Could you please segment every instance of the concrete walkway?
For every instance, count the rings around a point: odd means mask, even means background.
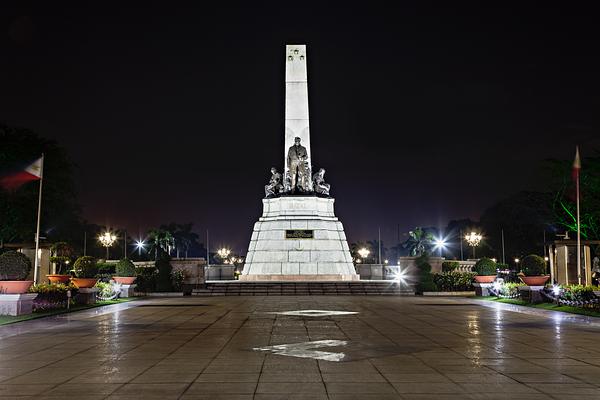
[[[600,399],[600,327],[595,319],[467,299],[363,296],[343,297],[245,297],[149,299],[0,327],[0,398],[75,399],[434,399]]]

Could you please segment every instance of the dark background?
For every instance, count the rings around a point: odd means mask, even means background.
[[[477,218],[486,207],[522,189],[543,189],[538,170],[542,160],[551,157],[571,159],[578,143],[584,155],[593,153],[600,143],[598,130],[599,90],[598,14],[592,8],[520,6],[499,8],[417,6],[406,1],[401,9],[370,2],[357,7],[344,3],[293,3],[289,6],[260,3],[185,6],[174,2],[139,7],[93,3],[68,6],[57,3],[5,2],[0,8],[0,121],[32,129],[65,145],[77,166],[77,181],[85,218],[93,222],[136,232],[170,221],[193,222],[201,236],[209,228],[213,245],[223,244],[245,253],[252,226],[261,213],[261,202],[271,166],[283,167],[284,44],[305,42],[308,46],[309,87],[313,160],[316,167],[326,167],[337,209],[350,241],[373,239],[381,226],[384,243],[395,244],[398,234],[416,226],[444,226],[450,218]]]

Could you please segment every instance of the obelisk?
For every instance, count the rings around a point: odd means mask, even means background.
[[[310,169],[311,163],[311,155],[309,121],[308,90],[306,45],[286,45],[286,68],[285,91],[285,135],[284,158],[284,175],[288,172],[287,157],[288,150],[294,143],[295,137],[299,137],[303,146],[307,149],[308,157],[307,161]]]
[[[265,187],[262,215],[254,226],[243,271],[239,279],[243,281],[349,281],[358,280],[343,227],[334,212],[334,199],[329,194],[330,185],[323,181],[324,168],[312,176],[308,100],[306,45],[286,45],[286,73],[284,171],[288,172],[288,153],[292,169],[296,168],[296,177],[302,175],[300,184],[281,184],[281,175],[272,169],[272,179]],[[294,143],[300,138],[300,146]]]

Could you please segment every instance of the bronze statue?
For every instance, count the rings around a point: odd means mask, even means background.
[[[310,180],[310,167],[308,164],[308,156],[306,148],[300,144],[301,140],[299,137],[295,137],[294,141],[294,145],[288,149],[287,164],[291,180],[291,185],[290,190],[293,195],[298,188],[300,192],[312,192],[312,183]]]
[[[315,193],[324,195],[329,196],[330,188],[330,184],[326,183],[325,183],[324,179],[325,169],[321,168],[318,172],[313,175],[313,179],[314,189]]]
[[[281,175],[274,166],[271,170],[272,176],[269,182],[269,184],[265,185],[265,197],[268,198],[273,197],[278,194],[283,190],[283,186],[281,182]]]

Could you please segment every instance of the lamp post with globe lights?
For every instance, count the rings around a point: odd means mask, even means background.
[[[464,239],[468,244],[468,245],[472,247],[473,254],[473,258],[475,258],[475,249],[480,243],[483,237],[480,233],[477,233],[473,231],[472,230],[469,234],[465,235]]]
[[[220,248],[217,252],[218,256],[223,260],[223,262],[227,264],[228,262],[228,258],[232,251],[224,247],[222,248]]]
[[[99,235],[98,239],[102,246],[106,247],[106,260],[110,259],[109,258],[109,248],[114,244],[117,239],[116,235],[108,231],[107,231],[100,235]]]
[[[371,251],[366,248],[362,248],[358,250],[358,253],[363,260],[367,258],[369,256],[370,252]]]

